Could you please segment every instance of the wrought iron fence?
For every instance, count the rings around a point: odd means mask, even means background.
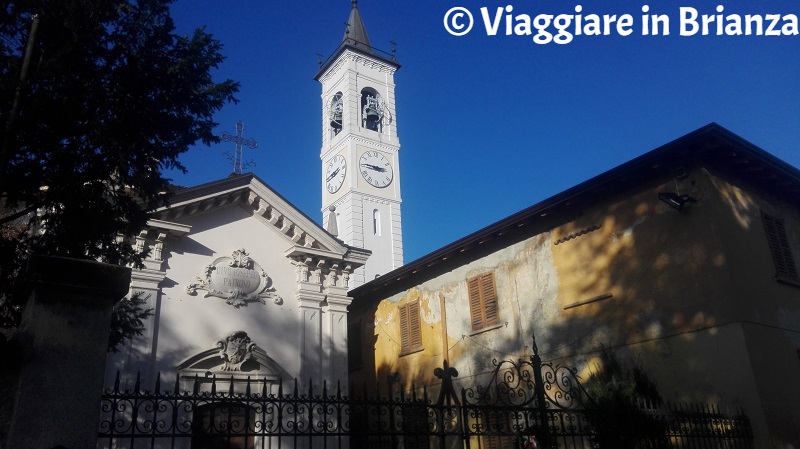
[[[612,412],[592,408],[590,399],[570,368],[541,362],[537,353],[529,360],[496,362],[490,383],[456,392],[452,382],[458,371],[446,365],[434,371],[441,381],[437,399],[430,398],[426,389],[409,393],[371,395],[351,390],[346,396],[341,388],[301,389],[296,385],[288,392],[278,383],[274,392],[263,382],[252,380],[237,382],[232,378],[196,378],[184,390],[177,379],[172,389],[163,389],[158,380],[153,391],[142,391],[138,382],[131,390],[121,388],[118,381],[103,397],[98,447],[113,448],[275,449],[280,448],[438,448],[492,449],[497,448],[577,449],[590,448],[636,449],[687,448],[751,449],[752,437],[749,421],[742,411],[723,413],[709,406],[668,405],[657,408],[642,404],[620,408]]]

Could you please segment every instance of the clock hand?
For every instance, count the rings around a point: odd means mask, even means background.
[[[385,172],[387,171],[385,168],[370,164],[362,164],[362,166],[364,166],[372,170],[379,172]]]
[[[326,181],[329,181],[333,179],[338,173],[340,169],[338,168],[330,174],[327,178]]]

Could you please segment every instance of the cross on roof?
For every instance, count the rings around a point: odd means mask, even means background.
[[[236,149],[235,154],[232,158],[226,151],[225,155],[227,155],[232,162],[235,174],[241,174],[243,167],[253,165],[255,164],[251,161],[243,165],[242,160],[242,146],[245,145],[253,149],[257,149],[257,142],[252,139],[246,139],[243,137],[244,123],[240,120],[235,123],[236,135],[232,135],[224,131],[220,136],[222,141],[230,142],[234,142]]]

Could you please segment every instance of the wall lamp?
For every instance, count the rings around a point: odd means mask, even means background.
[[[659,199],[667,204],[672,207],[678,210],[682,210],[684,206],[688,203],[694,203],[697,201],[687,194],[681,195],[671,192],[659,192],[658,195]]]

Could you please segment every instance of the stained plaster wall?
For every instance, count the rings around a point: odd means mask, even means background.
[[[791,204],[773,195],[746,185],[735,185],[715,175],[712,180],[719,196],[719,220],[730,277],[728,287],[730,291],[729,320],[740,322],[745,340],[746,358],[740,359],[739,364],[746,364],[753,373],[753,381],[749,386],[755,401],[746,404],[747,410],[763,413],[764,426],[769,432],[771,447],[782,448],[800,447],[800,430],[795,426],[800,420],[800,389],[787,387],[786,379],[800,377],[800,360],[797,353],[800,348],[800,286],[778,282],[775,278],[775,269],[762,220],[762,212],[783,220],[796,264],[800,261],[800,211],[797,204]]]
[[[535,333],[542,359],[577,366],[584,380],[597,362],[600,348],[612,349],[624,360],[638,362],[652,375],[665,399],[744,406],[753,422],[758,447],[800,447],[798,436],[787,423],[798,422],[796,391],[789,393],[792,401],[784,401],[786,374],[800,375],[796,352],[800,327],[797,288],[776,283],[759,209],[792,209],[748,193],[701,168],[693,168],[684,179],[667,179],[588,210],[575,220],[472,261],[377,303],[373,329],[363,329],[367,353],[374,352],[375,381],[384,382],[389,374],[399,373],[404,387],[438,384],[432,372],[446,358],[458,369],[461,383],[481,382],[480,375],[490,371],[492,359],[514,359],[531,355],[531,335]],[[477,334],[470,330],[466,279],[494,270],[502,325]],[[423,351],[399,357],[398,305],[420,299],[423,323]],[[677,191],[691,194],[698,201],[679,212],[657,199],[658,191]],[[798,247],[796,206],[786,217],[792,229],[790,239]],[[442,342],[441,297],[445,303],[447,342]],[[582,305],[575,305],[608,293],[610,298]],[[372,374],[355,371],[353,378],[372,378]]]
[[[154,353],[127,354],[125,349],[119,356],[111,357],[109,366],[122,368],[123,372],[130,373],[129,367],[144,366],[142,359],[153,358],[153,371],[173,379],[177,365],[185,358],[215,347],[215,342],[232,331],[242,330],[284,370],[284,377],[295,378],[300,372],[299,344],[300,340],[300,315],[295,294],[297,289],[295,268],[283,253],[294,244],[285,237],[238,205],[198,215],[182,217],[180,221],[191,226],[191,233],[176,241],[169,241],[164,251],[165,280],[161,283],[162,291],[157,300],[154,322],[156,327]],[[219,257],[230,256],[233,251],[243,247],[252,259],[264,269],[272,280],[271,288],[283,299],[283,304],[251,302],[245,306],[236,308],[226,303],[224,299],[215,297],[204,298],[205,291],[199,290],[193,295],[186,292],[186,286],[204,276],[203,269]],[[152,373],[145,378],[154,379]],[[140,348],[149,346],[138,344]]]

